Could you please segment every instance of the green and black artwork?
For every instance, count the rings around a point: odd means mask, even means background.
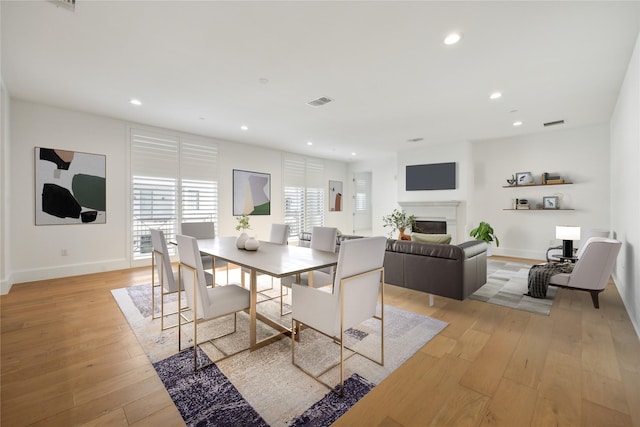
[[[36,225],[99,223],[106,224],[106,156],[102,155],[76,152],[65,150],[36,147],[35,159],[36,163]]]

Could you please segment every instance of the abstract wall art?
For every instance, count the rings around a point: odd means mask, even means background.
[[[248,215],[270,215],[270,174],[238,170],[233,169],[233,216]]]
[[[106,224],[106,156],[65,150],[35,147],[35,225],[78,224]]]
[[[342,206],[343,184],[341,181],[333,181],[329,180],[329,204],[331,212],[337,212],[342,211]]]

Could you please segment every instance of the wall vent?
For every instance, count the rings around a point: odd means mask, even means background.
[[[307,105],[309,105],[313,107],[318,107],[326,104],[333,101],[332,100],[332,99],[328,97],[321,97],[314,100],[308,102]]]
[[[76,0],[49,0],[49,1],[57,6],[62,6],[62,7],[67,9],[73,11],[75,10],[75,6]]]
[[[564,120],[556,120],[558,121],[547,122],[543,124],[545,128],[546,127],[556,125],[564,124]]]

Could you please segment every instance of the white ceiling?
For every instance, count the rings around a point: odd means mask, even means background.
[[[4,1],[0,4],[2,45],[2,78],[12,97],[208,136],[345,161],[366,159],[426,144],[498,138],[609,121],[640,27],[640,2],[479,2],[347,2],[97,1],[77,0],[74,13],[49,1]],[[463,32],[463,40],[455,46],[444,46],[443,37],[453,29]],[[324,95],[335,101],[316,109],[306,103]],[[565,119],[565,125],[544,129],[543,122]],[[489,93],[500,90],[503,98],[490,102]],[[129,104],[130,98],[139,98],[144,104],[138,108]],[[520,128],[511,126],[516,119],[525,122]],[[424,138],[423,142],[407,142],[414,138]]]

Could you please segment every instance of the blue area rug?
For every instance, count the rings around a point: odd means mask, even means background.
[[[263,427],[268,425],[243,397],[224,374],[213,364],[194,373],[193,366],[193,351],[189,349],[153,364],[155,369],[185,422],[187,426],[230,426]],[[345,380],[343,397],[330,391],[289,425],[293,427],[311,426],[318,427],[328,427],[355,404],[375,386],[357,374],[353,375]],[[211,362],[208,356],[198,348],[198,363],[207,365]]]
[[[249,404],[216,365],[209,366],[194,373],[193,364],[193,353],[192,348],[153,364],[155,369],[188,427],[189,426],[269,426],[262,418]],[[198,348],[198,364],[207,364],[211,362],[208,356]]]
[[[330,426],[335,421],[346,412],[375,386],[375,384],[370,383],[356,373],[344,381],[344,395],[340,396],[331,391],[291,423],[290,426],[295,427],[309,426],[320,427]]]

